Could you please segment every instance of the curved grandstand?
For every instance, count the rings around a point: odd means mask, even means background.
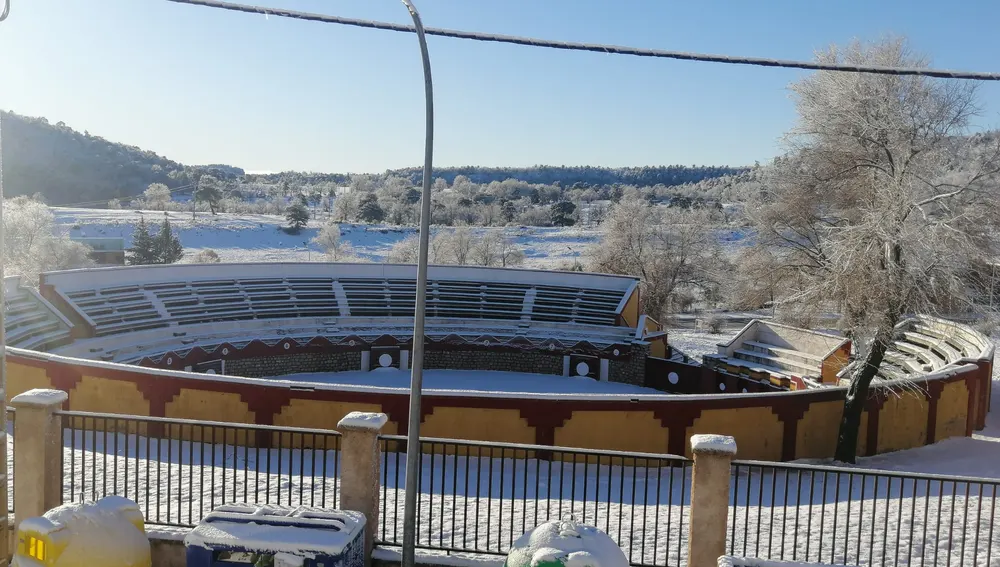
[[[686,452],[686,438],[697,432],[734,433],[746,457],[778,459],[830,456],[844,394],[838,379],[850,357],[850,343],[839,337],[754,320],[701,365],[672,350],[660,325],[640,312],[636,278],[596,274],[434,265],[429,271],[425,367],[477,375],[477,388],[430,391],[425,398],[423,432],[432,436],[675,453]],[[38,292],[15,277],[5,281],[9,360],[8,397],[32,387],[56,387],[70,392],[70,409],[330,428],[350,409],[384,410],[398,433],[406,429],[406,390],[308,378],[316,373],[365,374],[381,368],[407,370],[415,295],[415,266],[311,263],[151,266],[51,272],[41,275]],[[878,388],[869,402],[861,445],[868,454],[913,446],[982,428],[988,403],[993,347],[983,336],[963,326],[926,316],[906,321],[883,369],[883,381],[910,378],[926,394],[894,399]],[[512,372],[541,383],[545,375],[629,386],[620,390],[574,389],[576,393],[483,386],[483,380],[513,381]]]

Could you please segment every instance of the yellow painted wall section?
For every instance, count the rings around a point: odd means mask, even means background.
[[[663,339],[657,338],[650,341],[650,347],[649,356],[660,358],[666,358],[666,346],[667,344],[666,337],[661,338]]]
[[[323,429],[336,429],[337,423],[350,411],[381,412],[382,408],[377,404],[369,404],[353,402],[321,401],[317,400],[293,399],[274,419],[274,425],[278,426]],[[393,435],[398,432],[398,424],[392,421],[388,421],[380,433]]]
[[[70,393],[69,398],[69,409],[73,411],[82,411],[112,413],[126,413],[131,415],[148,416],[150,411],[149,403],[142,394],[134,383],[94,376],[84,376]]]
[[[652,411],[628,411],[618,412],[596,411],[574,411],[571,418],[561,427],[555,429],[554,442],[556,446],[595,449],[656,453],[667,453],[669,429],[663,427]]]
[[[881,453],[916,447],[926,443],[926,429],[928,404],[922,395],[906,392],[897,397],[893,396],[886,400],[879,414],[879,424],[877,453]]]
[[[812,403],[797,425],[796,458],[827,458],[833,455],[836,446],[839,424],[843,410],[843,402],[839,401]]]
[[[430,415],[426,416],[421,428],[421,437],[431,437],[533,444],[535,440],[535,432],[520,415],[520,411],[512,409],[499,409],[436,407]]]
[[[849,360],[850,350],[850,344],[842,346],[823,361],[821,369],[821,379],[823,383],[830,384],[835,384],[837,381],[837,374],[842,370]]]
[[[639,311],[639,288],[636,287],[624,305],[621,315],[624,320],[624,326],[630,326],[634,327],[638,325]]]
[[[179,394],[166,404],[165,411],[165,416],[169,418],[175,418],[210,421],[221,421],[237,423],[254,423],[254,415],[238,393],[218,392],[181,388]]]
[[[166,404],[165,417],[205,421],[219,421],[235,423],[254,423],[255,417],[239,394],[181,388],[180,393],[171,401]],[[245,430],[223,430],[219,428],[203,427],[182,427],[179,435],[174,436],[186,439],[222,442],[243,444],[253,442],[253,435]]]
[[[51,380],[48,377],[44,368],[36,367],[20,364],[8,362],[7,367],[6,382],[6,394],[8,403],[12,397],[29,390],[36,388],[44,388],[48,389],[52,388]]]
[[[783,427],[770,407],[752,407],[705,410],[688,431],[688,439],[695,434],[718,434],[734,436],[737,444],[737,458],[759,460],[781,460]],[[690,457],[690,442],[685,443],[685,453]]]
[[[964,381],[959,380],[945,385],[938,402],[935,440],[940,441],[949,437],[964,436],[966,431],[968,408],[968,389]]]
[[[857,455],[867,455],[867,442],[868,420],[868,412],[866,411],[862,413],[861,423],[859,427],[857,447]],[[839,429],[839,422],[838,424],[838,431]]]

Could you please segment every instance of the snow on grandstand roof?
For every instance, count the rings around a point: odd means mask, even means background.
[[[168,281],[185,281],[273,276],[408,279],[416,279],[416,265],[409,264],[335,263],[304,263],[173,264],[81,269],[44,273],[41,277],[44,282],[56,285],[64,291],[71,291],[130,284],[137,285]],[[452,265],[432,265],[427,272],[429,280],[447,280],[487,282],[504,282],[627,291],[636,285],[638,277],[577,272]]]

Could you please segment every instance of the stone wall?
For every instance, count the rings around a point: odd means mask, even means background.
[[[644,345],[633,345],[630,357],[620,360],[611,360],[609,363],[609,372],[608,380],[611,382],[617,382],[640,386],[645,386],[646,362],[649,352],[649,347]]]
[[[300,373],[352,371],[361,369],[361,352],[351,352],[311,353],[307,352],[290,354],[283,356],[257,357],[230,360],[226,361],[226,374],[254,378]]]
[[[460,351],[425,351],[425,369],[481,370],[504,371],[563,375],[563,356],[521,351],[483,351],[464,350]]]

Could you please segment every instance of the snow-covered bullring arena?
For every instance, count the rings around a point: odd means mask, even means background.
[[[741,458],[776,460],[832,457],[846,389],[838,385],[838,374],[848,360],[851,344],[839,337],[754,321],[700,364],[670,346],[667,334],[656,321],[642,314],[636,278],[598,274],[434,265],[429,272],[426,343],[427,378],[422,410],[424,436],[656,453],[687,454],[689,436],[702,432],[736,436]],[[37,289],[15,277],[5,280],[9,397],[32,388],[52,387],[69,392],[68,410],[332,429],[349,410],[382,411],[390,417],[385,433],[404,433],[407,425],[408,376],[416,271],[411,265],[302,263],[177,265],[79,270],[42,274]],[[861,423],[860,452],[870,454],[914,447],[982,429],[988,405],[994,345],[970,328],[926,316],[906,321]],[[917,386],[900,395],[890,385],[901,378]]]

